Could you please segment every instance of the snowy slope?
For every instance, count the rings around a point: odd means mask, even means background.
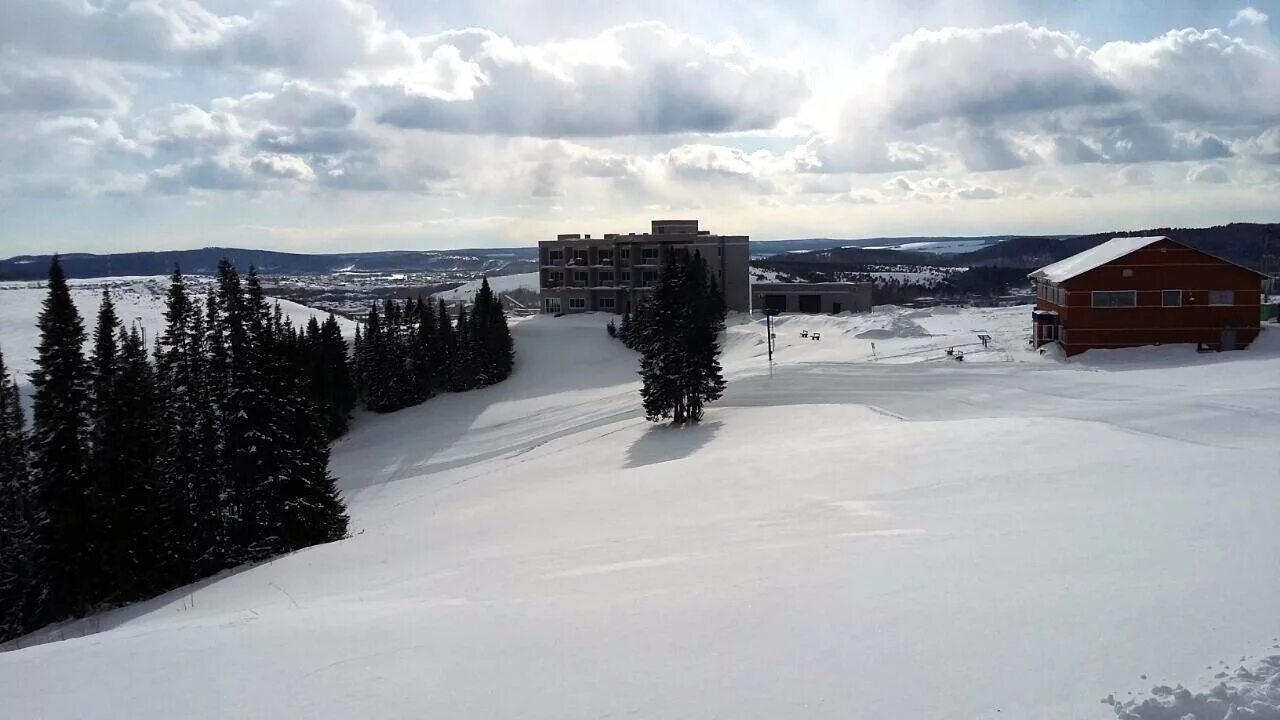
[[[334,449],[333,464],[351,503],[353,538],[276,560],[26,640],[67,639],[0,654],[0,691],[6,716],[52,718],[602,718],[1103,718],[1153,686],[1184,681],[1207,690],[1223,667],[1270,651],[1280,630],[1280,538],[1277,434],[1280,430],[1280,331],[1270,330],[1247,352],[1199,356],[1182,347],[1089,353],[1066,362],[1025,349],[1029,307],[1007,309],[910,311],[891,307],[856,316],[779,318],[777,364],[769,368],[761,323],[734,317],[726,334],[727,394],[698,429],[652,427],[639,416],[634,355],[604,335],[605,315],[529,318],[515,323],[518,369],[506,383],[387,415],[361,417]],[[976,341],[976,332],[990,333],[996,347],[948,361],[944,350]],[[1241,680],[1239,695],[1280,704],[1266,682]],[[1133,718],[1152,719],[1185,715],[1135,706]],[[1183,708],[1207,700],[1180,696]]]
[[[73,299],[83,320],[88,338],[86,352],[91,341],[103,289],[110,290],[120,320],[127,325],[138,324],[145,329],[148,345],[164,327],[164,296],[169,284],[168,277],[121,277],[98,279],[69,279]],[[0,343],[9,371],[20,375],[20,383],[25,389],[26,375],[34,368],[37,318],[47,293],[43,282],[19,281],[0,282]],[[279,301],[284,314],[298,326],[304,325],[312,315],[324,320],[326,313],[286,300],[269,299],[270,303]],[[188,288],[202,300],[211,280],[195,276],[187,278]],[[346,334],[354,333],[354,323],[343,318],[337,319]]]
[[[488,278],[491,289],[496,293],[508,292],[518,289],[538,290],[539,286],[539,272],[497,276]],[[452,290],[434,294],[434,297],[443,298],[450,303],[462,301],[470,303],[481,286],[482,280],[471,280]]]

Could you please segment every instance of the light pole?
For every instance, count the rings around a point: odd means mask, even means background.
[[[772,316],[777,314],[777,310],[770,308],[765,309],[767,337],[768,360],[771,366],[773,361],[774,343],[775,335],[772,328]]]

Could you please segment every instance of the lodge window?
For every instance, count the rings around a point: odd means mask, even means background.
[[[619,258],[625,260],[629,260],[630,256],[630,249],[620,249],[618,252]]]
[[[570,309],[585,309],[586,305],[586,298],[576,297],[578,298],[569,298],[568,305]]]
[[[654,271],[644,271],[642,275],[642,279],[645,283],[656,281],[658,278],[658,273]]]
[[[1182,304],[1182,294],[1181,290],[1162,290],[1162,307],[1180,307]]]
[[[612,283],[614,280],[614,272],[600,272],[598,276],[598,282],[603,283]]]
[[[1136,291],[1094,291],[1091,293],[1092,299],[1092,307],[1097,308],[1129,308],[1136,307]]]
[[[642,259],[646,261],[657,259],[659,254],[658,248],[642,248]]]
[[[557,313],[561,312],[561,302],[560,298],[544,298],[543,302],[544,304],[544,312],[551,313]]]
[[[548,259],[549,263],[557,263],[561,261],[563,257],[562,251],[558,250],[551,250],[548,254]]]
[[[1211,306],[1229,306],[1234,305],[1234,292],[1229,290],[1210,290],[1208,294],[1208,304]]]
[[[574,280],[578,282],[588,282],[588,273],[584,271],[574,271]]]
[[[615,308],[615,298],[598,298],[598,308],[602,310],[611,310]]]
[[[628,284],[631,280],[631,273],[629,270],[621,271],[621,281]]]

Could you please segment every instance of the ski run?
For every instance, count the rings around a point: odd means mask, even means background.
[[[352,537],[223,574],[148,601],[37,632],[0,652],[0,716],[7,718],[255,719],[298,718],[708,718],[1131,719],[1280,717],[1280,332],[1272,326],[1245,352],[1201,355],[1184,346],[1093,352],[1069,360],[1027,349],[1030,308],[912,310],[885,307],[862,315],[781,317],[774,364],[767,363],[764,322],[731,315],[723,341],[727,391],[695,429],[673,429],[645,422],[639,403],[636,355],[605,334],[606,314],[515,320],[516,372],[500,384],[384,415],[360,414],[333,448],[331,466],[349,503]],[[9,282],[0,289],[0,345],[18,372],[29,372],[41,287]],[[159,330],[162,278],[110,280],[122,319]],[[91,318],[102,284],[82,281],[75,290],[81,313]],[[294,322],[311,310],[282,302]]]

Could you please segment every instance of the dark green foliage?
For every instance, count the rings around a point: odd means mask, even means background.
[[[57,619],[72,613],[86,613],[93,600],[90,582],[96,571],[92,532],[96,498],[89,489],[87,448],[89,439],[88,398],[89,371],[83,353],[85,333],[81,319],[73,303],[57,256],[50,266],[48,292],[37,323],[41,334],[35,369],[30,378],[33,386],[33,421],[31,438],[32,464],[39,504],[46,516],[42,527],[45,574],[49,590],[45,610],[47,619]]]
[[[345,537],[348,519],[334,477],[328,473],[330,433],[341,432],[354,399],[345,345],[334,317],[302,334],[285,321],[279,307],[270,308],[252,269],[243,283],[230,263],[220,265],[216,286],[203,303],[193,302],[180,272],[175,270],[166,300],[166,327],[156,343],[154,368],[137,329],[123,329],[108,294],[104,294],[88,363],[82,355],[84,332],[57,262],[50,271],[49,296],[40,317],[41,351],[33,379],[36,414],[29,453],[15,384],[9,381],[0,357],[0,612],[0,641],[93,607],[139,599],[237,564]]]
[[[91,490],[98,499],[93,520],[94,551],[98,558],[94,596],[98,602],[128,601],[142,596],[158,584],[154,560],[162,553],[165,539],[158,534],[156,509],[160,506],[156,473],[157,427],[154,380],[138,329],[128,333],[121,327],[108,292],[104,292],[94,336],[94,350],[90,360],[92,424],[90,466]]]
[[[307,369],[309,394],[316,407],[318,419],[328,439],[335,439],[346,432],[351,412],[354,408],[356,400],[356,389],[352,376],[348,355],[348,348],[332,312],[322,325],[312,316],[301,340],[303,353],[301,360]]]
[[[662,281],[651,297],[642,303],[630,325],[628,334],[633,346],[641,351],[642,398],[647,418],[654,422],[670,417],[675,424],[698,423],[703,416],[705,404],[720,397],[725,386],[718,358],[720,351],[717,338],[724,327],[725,309],[723,299],[700,253],[675,252],[667,255]]]
[[[42,556],[41,533],[42,518],[27,461],[27,441],[17,383],[9,375],[0,353],[0,640],[20,635],[36,627],[47,587],[39,570]]]
[[[354,357],[356,385],[367,409],[377,412],[389,412],[420,403],[441,391],[461,392],[500,382],[510,375],[514,366],[514,348],[504,309],[485,278],[471,308],[459,305],[455,322],[443,300],[434,305],[428,301],[410,299],[401,304],[388,300],[380,307],[372,307],[357,335]]]

